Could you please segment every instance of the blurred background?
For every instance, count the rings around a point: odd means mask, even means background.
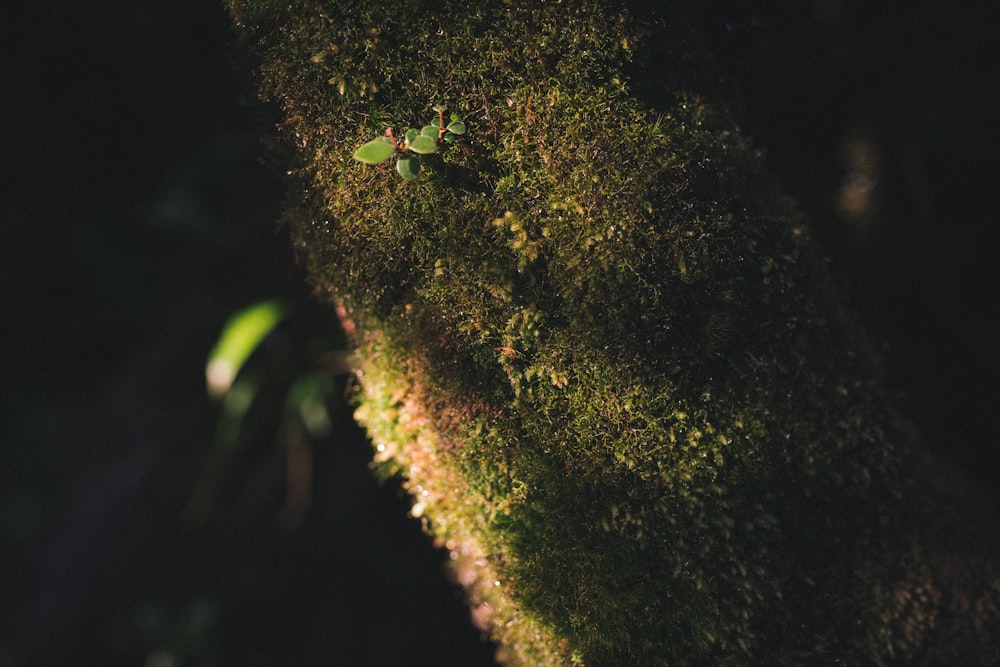
[[[0,192],[0,665],[489,665],[493,650],[470,624],[458,591],[441,571],[447,555],[429,546],[396,483],[373,480],[367,441],[350,420],[349,383],[338,354],[345,344],[329,306],[310,293],[278,222],[285,194],[282,165],[270,163],[266,139],[275,119],[253,103],[252,87],[233,55],[227,16],[214,1],[110,1],[102,3],[32,3],[7,11],[0,27],[3,173]],[[781,4],[728,0],[700,8],[699,21],[735,85],[743,130],[765,149],[771,170],[813,219],[834,271],[884,356],[892,390],[931,447],[965,470],[998,501],[997,413],[1000,406],[1000,312],[995,284],[1000,133],[991,104],[1000,85],[992,33],[998,18],[991,2],[890,11],[881,3],[828,0]],[[205,386],[205,363],[228,319],[267,298],[282,304],[281,320],[260,343],[226,401],[211,398]]]

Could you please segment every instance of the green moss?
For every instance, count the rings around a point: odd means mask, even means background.
[[[492,3],[473,7],[461,2],[336,3],[229,0],[232,16],[259,60],[262,95],[280,106],[305,193],[290,215],[298,251],[319,288],[342,302],[358,326],[359,420],[369,428],[382,474],[402,474],[414,496],[414,514],[455,556],[457,578],[467,586],[475,617],[502,643],[503,658],[511,664],[890,664],[983,664],[996,657],[998,575],[990,558],[961,552],[979,536],[952,526],[945,539],[924,528],[947,498],[925,498],[911,444],[885,403],[863,336],[840,302],[800,215],[764,175],[757,155],[718,104],[709,62],[675,3],[649,3],[640,10],[616,2]],[[389,126],[425,117],[438,102],[460,112],[469,130],[453,149],[426,156],[427,167],[411,182],[350,159],[357,147]]]

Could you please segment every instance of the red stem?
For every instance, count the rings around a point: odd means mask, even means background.
[[[390,138],[394,145],[395,149],[399,150],[400,148],[399,142],[395,138],[391,127],[386,129],[385,134]]]

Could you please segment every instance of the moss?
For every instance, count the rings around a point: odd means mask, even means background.
[[[413,513],[455,556],[457,578],[467,586],[475,617],[498,639],[509,664],[886,664],[987,663],[996,658],[998,575],[989,555],[961,551],[984,537],[949,520],[947,534],[926,528],[951,496],[925,497],[917,451],[887,405],[863,337],[833,287],[801,215],[764,175],[758,155],[728,117],[706,55],[677,4],[449,2],[346,3],[229,0],[234,20],[260,64],[261,94],[280,106],[304,196],[289,216],[298,250],[319,289],[343,303],[358,327],[359,420],[370,430],[381,474],[402,474],[414,498]],[[464,117],[470,130],[457,147],[431,157],[413,182],[351,160],[352,151],[389,125],[399,128],[427,122],[434,103],[446,103]]]

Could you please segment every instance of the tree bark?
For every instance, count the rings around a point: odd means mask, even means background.
[[[456,577],[466,586],[475,619],[500,643],[500,659],[509,664],[991,664],[1000,660],[995,523],[968,487],[933,464],[885,399],[876,361],[834,286],[801,214],[764,173],[759,156],[727,114],[725,92],[681,2],[357,2],[227,0],[231,14],[258,69],[261,95],[278,106],[302,195],[287,215],[298,251],[319,291],[337,303],[356,330],[359,420],[369,429],[380,474],[402,474],[414,498],[413,513],[453,556]],[[468,130],[452,145],[426,157],[415,180],[397,176],[391,160],[374,167],[351,159],[355,150],[376,136],[436,123],[438,103],[461,116]]]

